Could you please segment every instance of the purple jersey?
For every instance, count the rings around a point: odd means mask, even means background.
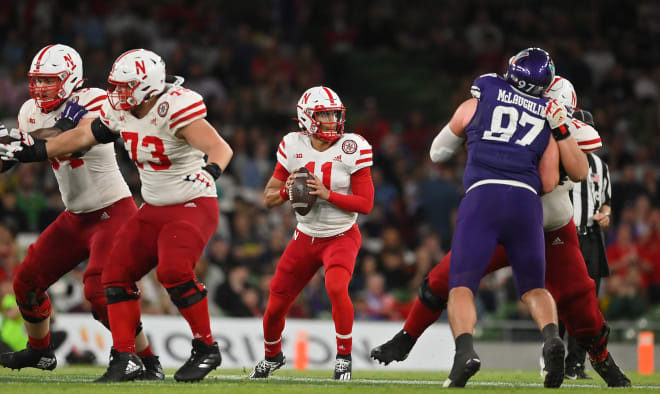
[[[466,191],[476,182],[488,180],[499,180],[518,181],[530,186],[540,195],[541,189],[541,182],[538,170],[539,162],[548,144],[551,132],[545,117],[545,111],[548,99],[528,95],[512,87],[507,81],[497,74],[485,74],[475,80],[471,89],[472,95],[479,100],[475,114],[466,129],[468,148],[468,159],[462,182]]]

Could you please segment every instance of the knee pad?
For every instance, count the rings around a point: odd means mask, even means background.
[[[180,309],[189,307],[197,303],[205,298],[207,294],[207,290],[203,284],[195,280],[191,280],[184,283],[167,289],[171,299],[175,306]]]
[[[139,290],[134,283],[131,288],[128,289],[124,287],[105,287],[105,293],[108,305],[121,302],[133,300],[137,300],[140,298],[140,294]]]
[[[598,335],[594,337],[575,338],[576,340],[580,346],[581,346],[591,354],[595,354],[603,352],[607,347],[610,330],[609,326],[605,323],[602,327]]]
[[[14,292],[16,296],[16,301],[24,320],[33,323],[38,323],[44,320],[50,316],[51,308],[50,300],[48,294],[43,290],[35,288],[31,285],[21,280],[18,274],[13,283]]]
[[[428,276],[420,286],[418,290],[418,296],[421,302],[430,309],[434,311],[443,311],[447,306],[447,301],[444,299],[435,295],[430,287]]]

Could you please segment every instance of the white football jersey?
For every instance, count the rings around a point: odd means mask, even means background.
[[[130,158],[136,163],[142,184],[141,193],[144,200],[151,205],[162,206],[179,204],[201,197],[217,197],[214,186],[211,191],[194,188],[192,182],[184,180],[187,175],[193,174],[205,166],[204,153],[188,144],[186,140],[175,135],[177,131],[195,121],[206,117],[206,108],[202,98],[198,93],[179,86],[167,85],[166,90],[147,114],[139,120],[128,111],[118,111],[113,109],[107,100],[101,110],[101,120],[111,130],[120,134]]]
[[[68,210],[77,214],[95,211],[106,207],[123,198],[131,196],[130,191],[119,170],[113,144],[94,146],[80,158],[51,159],[51,164],[58,183],[63,202]],[[29,133],[41,128],[54,127],[56,116],[64,109],[65,103],[56,109],[48,113],[43,113],[34,100],[30,99],[23,104],[19,112],[18,119],[19,129]],[[74,91],[69,99],[84,105],[88,111],[84,118],[97,118],[102,105],[106,101],[106,92],[97,88],[87,88]]]
[[[310,137],[300,132],[291,132],[285,136],[278,147],[277,160],[289,173],[301,167],[306,167],[320,179],[328,189],[341,194],[352,194],[350,175],[361,169],[372,165],[372,146],[361,136],[354,133],[346,133],[330,147],[321,153],[312,147]],[[358,213],[343,210],[325,200],[318,198],[308,215],[295,214],[298,222],[298,230],[310,236],[317,237],[330,237],[341,233],[349,229],[356,221]]]
[[[570,221],[573,216],[573,207],[569,195],[569,191],[573,188],[573,183],[567,176],[560,180],[560,184],[551,192],[542,196],[542,200],[544,220],[544,231],[553,231],[564,226]],[[588,152],[602,148],[602,142],[598,132],[591,126],[576,119],[572,119],[568,126],[570,133],[576,140],[579,146],[583,151]]]

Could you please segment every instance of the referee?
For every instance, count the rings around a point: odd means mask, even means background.
[[[599,157],[592,153],[588,153],[589,174],[586,180],[574,184],[570,195],[574,210],[574,221],[576,225],[580,247],[589,275],[595,282],[597,295],[600,287],[600,278],[606,277],[610,275],[606,254],[603,229],[608,227],[610,223],[611,203],[611,188],[609,171],[607,166]],[[566,358],[566,377],[570,379],[591,379],[584,371],[584,366],[586,354],[585,350],[578,346],[574,338],[568,337],[568,354]],[[595,127],[593,117],[588,111],[576,110],[573,117]]]

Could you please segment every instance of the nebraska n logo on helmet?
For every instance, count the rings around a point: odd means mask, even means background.
[[[165,62],[154,52],[144,49],[135,49],[126,52],[119,56],[114,63],[108,79],[109,84],[108,97],[111,106],[116,110],[130,110],[154,95],[161,93],[165,88]]]
[[[523,92],[538,97],[540,97],[554,79],[555,73],[555,68],[554,63],[549,54],[544,50],[540,48],[527,48],[510,58],[507,71],[505,75],[506,80],[512,85]]]
[[[297,111],[299,126],[306,135],[314,135],[326,141],[334,142],[342,136],[344,131],[345,117],[345,109],[338,95],[332,89],[322,86],[309,88],[300,98],[297,105]]]
[[[55,44],[44,47],[37,53],[32,62],[28,73],[29,81],[29,90],[31,98],[35,100],[36,105],[44,112],[49,112],[60,106],[72,93],[74,89],[82,85],[84,81],[83,74],[82,60],[77,51],[67,45]],[[52,84],[48,79],[53,80]]]

